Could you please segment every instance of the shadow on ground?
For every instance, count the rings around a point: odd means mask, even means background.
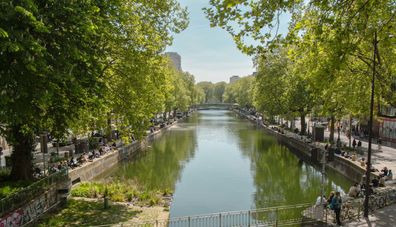
[[[142,211],[135,211],[130,209],[126,206],[122,205],[111,205],[109,209],[103,209],[103,202],[98,202],[74,200],[69,200],[65,208],[49,214],[41,220],[39,226],[43,227],[50,226],[88,226],[103,225],[116,224],[121,222],[125,222],[131,219]]]

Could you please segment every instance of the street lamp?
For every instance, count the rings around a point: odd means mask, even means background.
[[[369,207],[369,200],[370,192],[369,188],[370,180],[371,166],[372,138],[373,134],[372,130],[373,124],[373,119],[374,99],[375,85],[376,63],[376,58],[378,53],[377,50],[378,41],[377,38],[377,32],[374,33],[373,47],[374,45],[373,56],[373,64],[372,69],[373,71],[371,83],[371,98],[370,109],[369,128],[368,149],[367,158],[366,175],[365,190],[364,211],[364,217],[368,217]]]

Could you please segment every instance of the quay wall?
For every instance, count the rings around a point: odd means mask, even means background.
[[[174,124],[172,124],[152,133],[145,138],[141,141],[135,141],[130,144],[123,145],[117,148],[117,150],[111,152],[101,157],[96,159],[92,162],[89,162],[81,167],[74,169],[69,171],[69,176],[72,183],[73,184],[84,181],[89,181],[102,174],[109,170],[116,165],[121,161],[127,159],[141,149],[147,146],[147,144],[153,141],[162,135],[161,134]]]
[[[245,114],[237,110],[233,110],[238,114],[243,117],[260,126],[266,133],[271,135],[277,138],[278,142],[286,146],[298,157],[304,161],[316,166],[320,165],[321,154],[325,153],[322,147],[317,146],[313,143],[304,141],[297,135],[293,133],[293,136],[281,133],[261,123],[257,122],[256,118],[250,115]],[[362,177],[365,173],[365,169],[350,160],[340,156],[334,154],[334,160],[332,161],[326,162],[326,168],[335,170],[342,175],[353,182],[359,183]],[[317,158],[313,157],[312,150],[315,149],[319,149]],[[376,174],[372,173],[371,177],[377,176]]]

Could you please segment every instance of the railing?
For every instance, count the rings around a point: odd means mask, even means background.
[[[62,169],[62,170],[40,180],[35,182],[27,187],[7,197],[0,200],[0,217],[9,212],[16,209],[35,198],[37,196],[44,192],[52,186],[60,182],[64,181],[68,179],[68,169]]]
[[[240,226],[238,227],[247,226],[282,226],[299,225],[305,223],[313,223],[318,221],[314,219],[316,210],[312,209],[312,204],[299,204],[301,205],[283,206],[260,209],[240,211],[225,212],[194,216],[172,218],[168,220],[159,220],[144,222],[133,222],[121,223],[117,225],[112,225],[111,226],[136,227],[150,227],[148,226],[157,227],[227,227]],[[101,225],[104,227],[109,225]]]

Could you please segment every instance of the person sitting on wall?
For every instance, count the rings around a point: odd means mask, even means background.
[[[371,181],[372,185],[374,188],[379,187],[379,177],[377,178],[375,178]]]
[[[350,187],[348,194],[348,196],[356,198],[354,197],[358,197],[360,190],[359,186],[358,188],[358,183],[356,183]]]
[[[361,167],[365,167],[365,158],[361,158],[360,163]]]
[[[379,187],[385,187],[385,177],[380,176],[379,179]]]
[[[356,161],[357,160],[357,156],[356,153],[353,153],[351,157],[352,162],[353,161]]]
[[[383,177],[388,175],[388,171],[387,167],[384,167],[381,171],[381,172],[380,176],[384,176]]]
[[[389,169],[388,174],[385,179],[386,180],[393,180],[393,174],[391,170],[390,171]]]

